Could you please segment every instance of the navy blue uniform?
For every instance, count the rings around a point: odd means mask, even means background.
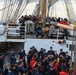
[[[37,27],[35,31],[35,33],[38,39],[39,34],[42,38],[43,35],[42,34],[42,27]]]
[[[0,53],[0,68],[2,71],[4,62],[3,54],[4,53]]]
[[[39,51],[38,54],[38,58],[40,58],[40,56],[43,52],[44,51]]]
[[[10,64],[14,63],[15,62],[16,62],[15,54],[13,53],[11,53],[10,56]]]
[[[21,59],[25,57],[26,53],[24,52],[19,52],[20,58]]]
[[[2,70],[0,70],[0,75],[2,75]]]
[[[66,57],[66,53],[64,52],[59,53],[59,56],[62,55],[65,57]]]
[[[44,59],[44,55],[46,54],[42,53],[40,55],[42,61]]]
[[[8,69],[4,69],[6,70],[3,69],[3,73],[2,75],[8,75]]]
[[[42,64],[44,72],[43,75],[46,75],[47,73],[47,68],[49,64],[48,60],[43,60]]]
[[[43,75],[38,73],[37,73],[34,75]]]
[[[29,65],[32,58],[30,54],[27,55],[27,59],[28,65]]]
[[[54,66],[50,66],[49,64],[47,71],[47,75],[58,75],[56,69],[55,71]]]
[[[21,57],[19,58],[22,59],[24,66],[24,68],[26,68],[26,64],[25,59],[26,53],[24,52],[19,52],[19,54],[17,54]]]
[[[18,73],[16,69],[11,69],[8,71],[8,75],[18,75]]]
[[[41,27],[37,27],[36,29],[36,33],[37,35],[41,35],[42,33],[42,28]]]
[[[48,54],[53,55],[54,55],[54,51],[52,50],[53,51],[49,50],[48,53]]]
[[[0,68],[3,69],[4,59],[2,58],[0,58]]]
[[[23,71],[22,67],[18,67],[17,72],[18,70],[18,74],[21,73],[21,75],[23,75]]]

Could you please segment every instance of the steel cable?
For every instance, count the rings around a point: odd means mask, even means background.
[[[23,3],[19,11],[19,13],[17,17],[21,14],[22,14],[22,10],[23,12],[26,7],[26,1],[23,1]]]
[[[27,0],[26,4],[24,8],[18,16],[17,19],[20,17],[23,12],[29,1],[30,0]]]
[[[11,8],[10,11],[10,15],[9,19],[11,19],[13,15],[15,10],[13,9],[17,7],[18,1],[19,0],[14,0],[14,4],[15,3]],[[12,2],[13,4],[13,1]]]

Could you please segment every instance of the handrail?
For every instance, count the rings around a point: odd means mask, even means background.
[[[0,36],[3,36],[5,34],[5,37],[8,39],[8,37],[12,37],[12,38],[15,37],[18,38],[19,37],[19,38],[24,38],[25,39],[25,35],[26,35],[26,26],[11,26],[10,28],[9,26],[2,26],[4,28],[0,29]],[[13,36],[13,37],[12,37]]]
[[[17,36],[15,37],[20,36],[25,36],[26,32],[25,33],[26,29],[26,26],[8,26],[7,30],[8,28],[7,36]]]

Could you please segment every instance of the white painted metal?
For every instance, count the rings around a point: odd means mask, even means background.
[[[5,29],[3,25],[0,25],[0,42],[7,40],[6,39],[5,32],[4,31]]]
[[[52,45],[53,49],[53,50],[57,50],[58,54],[60,51],[60,49],[62,49],[66,52],[67,50],[69,53],[69,55],[71,55],[71,51],[69,51],[69,45],[72,44],[72,41],[66,40],[66,43],[64,44],[58,44],[58,41],[60,40],[55,39],[57,40],[53,39],[26,39],[26,42],[24,44],[24,49],[27,55],[28,51],[29,53],[30,47],[35,46],[38,51],[40,51],[41,47],[42,48],[46,49],[46,53],[50,48]],[[74,54],[73,52],[72,61],[74,61]],[[68,48],[67,45],[66,44],[68,44]],[[62,41],[61,39],[60,41]]]
[[[46,49],[47,52],[52,45],[53,49],[53,50],[57,50],[59,54],[59,50],[62,49],[65,51],[69,51],[69,47],[66,46],[67,43],[68,44],[72,44],[72,41],[67,41],[66,40],[66,44],[63,44],[58,44],[58,40],[56,39],[57,40],[53,39],[26,39],[25,46],[27,48],[24,48],[27,54],[31,46],[35,46],[39,52],[40,48],[42,48]],[[62,41],[62,40],[61,39],[61,41]]]

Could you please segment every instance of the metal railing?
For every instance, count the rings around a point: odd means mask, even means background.
[[[63,37],[63,32],[59,32],[61,31],[58,29],[51,29],[50,27],[49,32],[50,37],[52,35],[56,35],[57,39],[59,39],[59,37]]]
[[[25,40],[26,34],[26,26],[8,26],[7,31],[7,37],[13,37],[20,38],[24,38]]]
[[[0,27],[1,28],[0,31],[0,36],[2,36],[6,37],[6,39],[12,38],[13,39],[19,39],[17,38],[21,39],[25,39],[26,35],[26,26],[4,26]]]
[[[25,39],[26,37],[26,33],[31,33],[29,32],[31,31],[35,34],[34,28],[33,24],[31,28],[28,24],[28,26],[13,26],[9,25],[11,26],[2,26],[5,28],[1,28],[0,31],[0,36],[5,36],[7,40],[8,39]],[[54,35],[58,38],[57,39],[62,36],[63,36],[63,31],[62,33],[59,29],[55,29],[49,28],[48,36],[49,34],[49,36]],[[30,29],[31,29],[32,30],[30,30]],[[27,35],[28,35],[29,34],[27,34]]]

